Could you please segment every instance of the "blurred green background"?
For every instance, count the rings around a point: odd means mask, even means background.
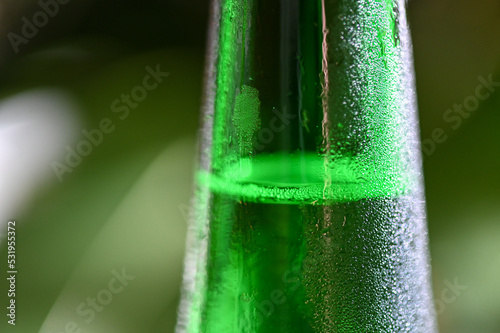
[[[94,332],[173,332],[179,297],[187,213],[192,187],[192,176],[201,97],[208,2],[175,0],[115,1],[72,0],[60,5],[57,13],[27,39],[16,39],[12,33],[21,36],[25,17],[30,20],[42,9],[37,1],[3,0],[0,4],[0,219],[1,233],[5,234],[7,220],[16,219],[17,282],[16,289],[16,327],[9,326],[4,312],[8,304],[7,251],[5,235],[0,235],[0,332]],[[447,110],[471,101],[483,79],[500,83],[500,2],[493,0],[412,0],[407,6],[413,36],[421,132],[424,143],[424,164],[435,299],[441,333],[500,333],[500,150],[500,86],[492,83],[490,93],[473,112],[453,113],[461,119],[445,122]],[[113,104],[122,94],[139,93],[148,68],[169,73],[137,105]],[[54,161],[65,163],[69,149],[76,149],[93,150],[80,159],[72,160],[74,167],[54,172]],[[97,145],[83,148],[84,131],[95,134],[104,119],[108,119],[108,133],[94,136]],[[92,299],[100,299],[104,303],[92,305]]]

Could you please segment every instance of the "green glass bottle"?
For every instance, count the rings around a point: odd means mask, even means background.
[[[417,116],[415,102],[411,46],[403,0],[214,0],[213,5],[200,145],[201,156],[196,178],[196,192],[192,214],[185,267],[183,293],[177,326],[178,333],[372,332],[436,332],[431,290]]]

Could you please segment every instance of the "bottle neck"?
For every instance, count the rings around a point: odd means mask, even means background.
[[[339,162],[352,163],[362,170],[360,179],[389,178],[396,183],[406,182],[397,170],[408,171],[418,152],[418,141],[412,84],[412,65],[408,50],[410,45],[405,18],[405,5],[403,0],[330,1],[290,0],[261,1],[221,0],[215,14],[215,23],[218,27],[216,52],[211,51],[213,71],[212,107],[204,114],[212,120],[205,123],[205,139],[212,143],[202,169],[219,173],[245,159],[252,159],[267,154],[317,154],[324,158],[326,167],[337,167]],[[335,181],[326,176],[324,181]]]

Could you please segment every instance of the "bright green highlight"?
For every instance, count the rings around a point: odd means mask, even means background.
[[[198,172],[198,181],[200,185],[208,186],[212,191],[237,196],[244,200],[260,202],[277,202],[294,204],[305,203],[323,203],[327,201],[343,202],[359,200],[363,198],[388,197],[395,197],[403,194],[412,187],[413,181],[409,178],[403,178],[398,171],[391,174],[382,174],[372,165],[365,165],[357,159],[343,159],[337,160],[325,167],[324,158],[315,154],[290,154],[292,155],[277,154],[259,155],[252,159],[248,158],[241,159],[238,163],[228,166],[221,176],[212,175],[203,171]],[[328,179],[328,191],[325,191],[325,184]]]

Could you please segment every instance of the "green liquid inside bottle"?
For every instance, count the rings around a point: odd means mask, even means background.
[[[421,322],[429,317],[428,307],[424,306],[428,295],[425,270],[427,257],[415,253],[425,253],[425,243],[421,240],[424,224],[423,202],[415,201],[416,189],[404,188],[399,193],[389,190],[385,193],[378,193],[378,187],[367,180],[359,180],[346,163],[344,173],[337,168],[338,178],[332,180],[332,186],[342,189],[343,196],[324,200],[321,174],[322,160],[316,156],[268,156],[252,165],[243,163],[239,179],[235,173],[225,184],[201,174],[199,182],[211,199],[209,212],[210,238],[207,255],[206,288],[198,290],[195,296],[204,307],[199,310],[203,321],[188,331],[198,332],[404,332],[408,323],[413,327],[430,327],[430,323]],[[310,173],[304,173],[299,168],[305,164]],[[368,183],[365,187],[359,186],[360,182]],[[372,185],[373,191],[366,191]]]
[[[247,333],[306,332],[324,333],[401,332],[436,332],[429,275],[425,213],[419,152],[418,126],[415,107],[409,36],[404,15],[404,1],[375,0],[317,1],[293,0],[215,0],[207,73],[206,98],[203,120],[200,167],[196,175],[196,189],[177,332],[198,333],[243,332]]]

